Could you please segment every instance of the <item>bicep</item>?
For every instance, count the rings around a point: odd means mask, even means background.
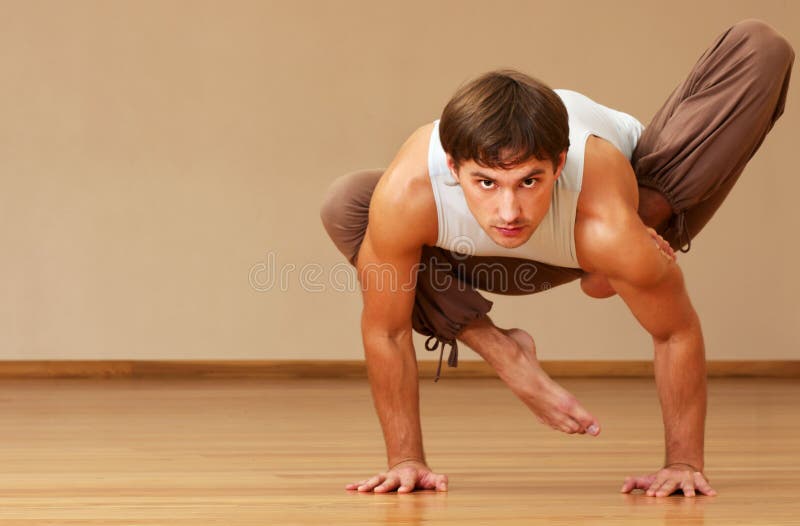
[[[696,321],[696,315],[686,290],[684,276],[676,260],[664,254],[638,217],[619,230],[612,246],[626,248],[622,250],[605,251],[609,254],[604,264],[607,269],[606,276],[609,282],[626,304],[639,323],[657,340],[664,340],[692,326]]]

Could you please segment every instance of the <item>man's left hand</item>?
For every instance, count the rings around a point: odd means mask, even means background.
[[[629,493],[635,489],[645,490],[647,496],[668,496],[681,489],[685,497],[694,497],[696,492],[714,497],[717,493],[710,485],[706,477],[701,471],[697,471],[689,465],[678,463],[666,466],[655,473],[648,475],[626,477],[625,481],[620,491],[624,493]]]

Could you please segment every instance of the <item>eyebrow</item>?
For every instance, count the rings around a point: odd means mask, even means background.
[[[539,168],[534,169],[526,175],[523,176],[518,179],[519,181],[527,179],[537,175],[543,174],[545,171]],[[474,171],[469,174],[474,178],[478,178],[487,179],[496,182],[496,178],[482,173],[478,171]]]

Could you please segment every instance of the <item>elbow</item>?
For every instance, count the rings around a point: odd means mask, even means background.
[[[702,332],[699,319],[693,310],[690,317],[683,323],[676,327],[672,327],[667,330],[656,332],[651,332],[651,336],[657,348],[662,348],[666,347],[673,348],[679,347],[699,349],[704,349]]]
[[[373,344],[383,345],[387,343],[392,343],[396,344],[408,341],[412,341],[412,328],[410,325],[401,327],[368,327],[362,326],[362,338],[366,347],[370,347]]]
[[[590,273],[584,273],[581,277],[581,289],[587,296],[598,299],[602,299],[614,296],[617,292],[606,278],[602,275]]]

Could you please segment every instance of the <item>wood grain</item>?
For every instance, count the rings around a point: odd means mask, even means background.
[[[5,379],[0,382],[3,446],[0,451],[1,524],[26,525],[312,525],[438,524],[453,525],[570,524],[617,525],[754,524],[797,524],[800,458],[800,422],[797,405],[800,387],[794,379],[710,379],[706,471],[719,496],[656,498],[618,492],[626,475],[647,473],[659,466],[663,457],[662,430],[654,382],[650,379],[566,379],[562,381],[602,422],[600,437],[561,434],[543,426],[500,380],[489,378],[421,383],[421,408],[427,458],[432,468],[450,476],[448,493],[362,494],[345,491],[344,484],[370,476],[385,468],[383,444],[366,379],[288,379],[113,378],[109,379]]]
[[[233,360],[91,361],[69,361],[0,361],[0,378],[107,378],[112,377],[215,378],[367,378],[364,360]],[[543,368],[553,377],[632,377],[653,378],[653,366],[651,361],[621,361],[541,361]],[[708,377],[761,377],[800,378],[800,360],[794,361],[708,361]],[[445,362],[442,366],[442,378],[497,378],[494,370],[483,361],[460,360],[457,368],[449,368]],[[418,360],[420,378],[434,378],[438,362],[434,360]]]

